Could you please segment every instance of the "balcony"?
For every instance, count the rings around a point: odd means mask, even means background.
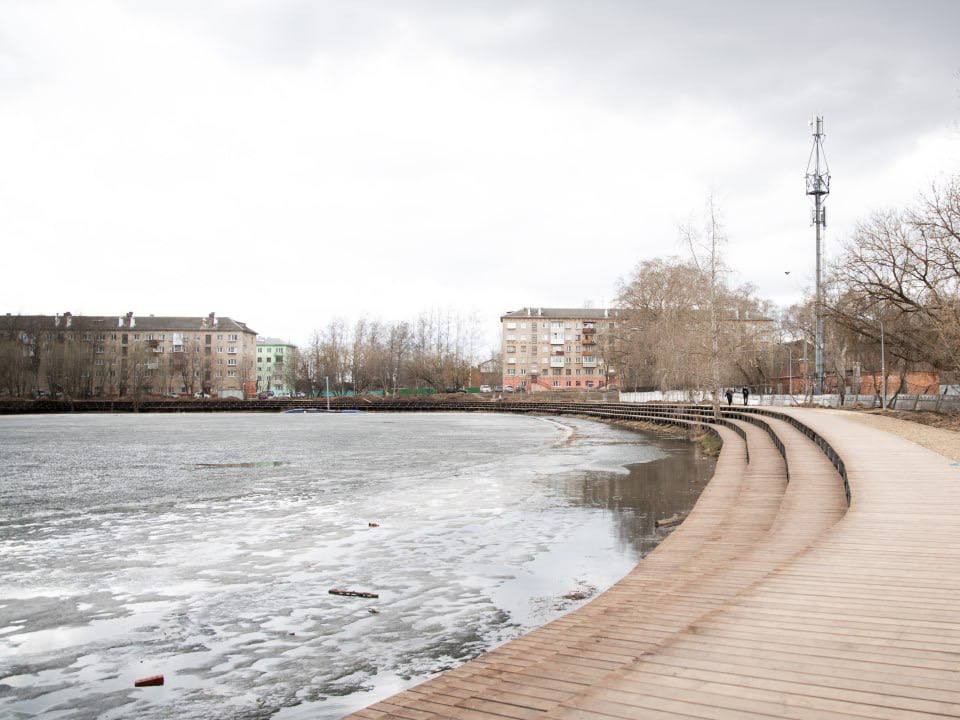
[[[549,364],[551,368],[563,368],[565,365],[565,359],[562,355],[560,356],[551,356]]]
[[[585,367],[597,367],[597,358],[594,356],[582,356],[582,365]]]
[[[585,335],[581,341],[582,345],[587,346],[595,346],[596,344],[595,336],[591,334],[592,335]]]

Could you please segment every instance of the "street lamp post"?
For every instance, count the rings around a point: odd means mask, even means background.
[[[882,392],[882,409],[884,412],[887,408],[887,376],[885,362],[885,344],[884,327],[882,315],[879,320],[880,329],[881,351]]]
[[[793,376],[792,361],[792,349],[788,349],[788,393],[792,398],[793,394],[792,381]]]

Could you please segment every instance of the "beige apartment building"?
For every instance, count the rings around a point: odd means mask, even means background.
[[[544,308],[528,307],[501,315],[503,385],[517,391],[534,392],[548,390],[571,390],[600,389],[617,386],[616,370],[608,365],[600,352],[606,339],[616,326],[616,310],[587,308]]]
[[[131,312],[118,316],[82,316],[66,312],[61,315],[43,316],[7,315],[0,317],[0,393],[21,396],[39,393],[62,394],[69,397],[112,397],[202,394],[237,397],[254,395],[256,387],[256,333],[241,322],[212,314],[196,317],[136,316]]]

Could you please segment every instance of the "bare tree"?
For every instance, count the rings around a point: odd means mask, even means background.
[[[878,343],[880,330],[875,320],[878,308],[883,308],[885,341],[889,354],[905,365],[921,362],[942,370],[960,371],[960,177],[935,187],[912,208],[877,212],[859,224],[831,270],[827,312],[837,323]]]

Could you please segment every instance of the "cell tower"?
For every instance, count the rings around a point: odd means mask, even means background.
[[[806,194],[814,197],[812,224],[816,227],[816,250],[815,363],[815,394],[822,394],[824,389],[823,325],[822,278],[822,228],[826,228],[826,212],[824,204],[830,189],[830,174],[823,148],[823,116],[816,116],[810,124],[813,129],[813,146],[810,153],[806,174]]]

